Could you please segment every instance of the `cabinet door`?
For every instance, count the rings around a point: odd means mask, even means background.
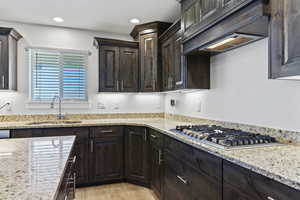
[[[125,172],[125,176],[128,181],[132,181],[141,184],[145,185],[149,185],[149,150],[149,144],[148,140],[147,129],[146,128],[138,127],[128,127],[127,126],[126,131],[125,150],[126,148],[125,157],[126,161]]]
[[[151,144],[151,187],[157,196],[160,197],[162,192],[162,168],[162,149],[156,145],[155,144]]]
[[[157,33],[150,33],[152,34],[148,34],[142,35],[140,37],[140,61],[141,65],[140,72],[140,82],[141,80],[140,86],[141,86],[140,90],[143,92],[150,92],[159,91],[158,74],[158,65],[157,67],[158,61],[158,46]]]
[[[132,48],[120,48],[120,68],[119,75],[120,87],[120,91],[125,92],[137,92],[138,90],[138,73],[139,69],[138,68],[139,64],[138,53],[138,49]]]
[[[224,183],[223,186],[223,200],[252,200],[253,198],[254,197],[249,197],[238,190],[230,185],[231,184]]]
[[[79,186],[84,185],[88,183],[88,153],[89,155],[88,146],[88,140],[85,141],[76,143],[74,147],[74,151],[76,156],[75,170],[76,176],[76,185]]]
[[[162,56],[163,80],[163,89],[166,90],[171,90],[173,89],[175,84],[174,83],[174,42],[172,37],[162,44]]]
[[[107,181],[121,180],[123,177],[123,137],[107,137],[105,138],[97,138],[93,139],[93,144],[91,147],[91,155],[89,164],[90,168],[90,179],[92,183],[101,183]]]
[[[187,2],[183,7],[182,13],[183,21],[183,25],[184,31],[186,31],[198,23],[200,18],[200,0],[188,0],[190,1],[185,1]]]
[[[185,57],[182,52],[183,52],[183,48],[182,41],[181,31],[178,31],[175,36],[174,39],[174,77],[175,89],[180,89],[184,88],[185,84],[184,83],[185,76],[184,76],[186,64],[185,66]]]
[[[222,5],[222,4],[221,0],[200,0],[200,4],[201,10],[200,9],[201,15],[201,20],[203,20],[214,14]]]
[[[119,48],[117,47],[105,46],[101,46],[100,48],[99,61],[99,92],[118,92],[120,84],[118,78],[119,66],[119,58],[120,60],[119,52]]]
[[[8,89],[8,78],[9,68],[8,70],[9,64],[9,59],[8,53],[9,55],[8,48],[8,36],[0,35],[0,89]]]
[[[271,9],[270,36],[270,64],[269,77],[272,78],[291,77],[300,75],[300,44],[299,40],[300,34],[300,16],[298,11],[300,10],[300,0],[278,0],[276,1],[270,1]],[[298,79],[300,77],[294,77]]]

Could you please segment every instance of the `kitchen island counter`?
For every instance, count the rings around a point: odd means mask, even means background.
[[[52,200],[56,199],[66,168],[68,160],[72,150],[75,139],[75,136],[67,136],[65,137],[52,137],[36,138],[14,139],[4,139],[0,140],[0,200]]]

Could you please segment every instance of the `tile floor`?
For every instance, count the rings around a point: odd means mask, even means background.
[[[76,199],[74,200],[158,200],[155,196],[152,191],[146,188],[126,183],[116,183],[118,184],[113,184],[100,186],[90,187],[81,188],[77,189],[76,194]]]

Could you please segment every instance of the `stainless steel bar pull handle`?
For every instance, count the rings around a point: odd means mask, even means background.
[[[158,163],[160,166],[162,162],[162,150],[159,150],[158,160],[159,158]]]
[[[114,131],[110,130],[105,130],[101,131],[101,133],[112,133]]]
[[[155,92],[156,89],[156,82],[154,78],[152,81],[152,87]]]
[[[77,198],[76,197],[76,173],[74,173],[74,177],[72,178],[74,178],[73,185],[73,199]]]
[[[267,200],[277,200],[273,198],[269,196],[268,195]]]
[[[183,83],[183,81],[180,81],[176,82],[177,87],[178,85],[182,85]]]
[[[158,138],[157,137],[156,135],[151,134],[150,136],[154,139]]]
[[[93,140],[90,140],[90,148],[92,154],[93,152]]]
[[[121,84],[121,91],[124,91],[124,81],[122,79]]]
[[[144,140],[147,141],[147,130],[145,128],[144,135]]]
[[[117,80],[116,83],[117,91],[119,91],[119,80]]]
[[[5,87],[5,76],[3,74],[1,77],[2,88],[4,89]]]
[[[187,184],[189,182],[183,178],[182,177],[178,175],[177,177],[183,184]]]

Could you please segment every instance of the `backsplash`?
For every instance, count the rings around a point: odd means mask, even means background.
[[[138,119],[144,118],[142,119],[151,118],[162,118],[165,116],[164,113],[112,113],[110,114],[70,114],[65,116],[65,120],[89,120],[110,119],[125,119],[140,118]],[[1,115],[0,118],[0,122],[13,122],[34,121],[49,121],[47,120],[53,121],[57,120],[57,116],[52,114],[48,114],[44,115],[41,114],[37,115]]]

